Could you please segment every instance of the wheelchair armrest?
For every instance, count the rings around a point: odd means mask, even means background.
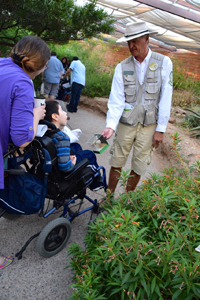
[[[17,168],[19,169],[14,169],[4,170],[4,172],[7,176],[9,174],[16,175],[24,175],[25,171],[25,169],[23,168]]]
[[[68,175],[64,177],[65,180],[69,180],[70,179],[74,176],[76,175],[89,164],[89,162],[87,158],[84,159],[77,164],[75,166],[74,170]]]

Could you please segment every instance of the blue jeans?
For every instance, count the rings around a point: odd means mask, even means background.
[[[79,143],[71,143],[70,146],[70,150],[72,150],[72,154],[70,155],[75,155],[77,159],[76,163],[78,163],[84,159],[86,158],[90,161],[88,162],[93,165],[97,168],[100,166],[97,164],[96,155],[90,150],[82,150],[82,148]]]
[[[84,86],[75,82],[73,82],[72,85],[71,90],[71,94],[70,103],[67,107],[68,111],[75,112],[77,111],[77,107],[79,103],[81,92]]]

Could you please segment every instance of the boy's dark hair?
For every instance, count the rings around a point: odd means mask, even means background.
[[[57,101],[53,100],[50,100],[46,101],[46,114],[44,118],[44,120],[51,122],[52,122],[52,114],[60,114],[58,113],[59,107],[59,103]]]
[[[52,51],[51,54],[51,56],[57,56],[57,53],[54,51]]]
[[[75,61],[79,60],[80,59],[76,56],[74,56],[72,60]]]

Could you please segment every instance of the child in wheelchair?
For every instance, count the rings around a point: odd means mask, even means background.
[[[96,156],[92,151],[88,150],[82,150],[81,146],[77,143],[70,144],[70,140],[66,133],[65,133],[60,129],[67,124],[67,113],[64,111],[56,100],[46,101],[46,115],[43,122],[45,122],[48,126],[48,131],[44,134],[51,138],[55,145],[58,161],[58,166],[59,170],[65,173],[65,175],[70,173],[74,169],[75,165],[87,157],[89,163],[88,167],[94,172],[95,176],[99,167],[97,163]],[[89,186],[91,190],[96,191],[104,187],[103,177],[100,175],[98,175]]]

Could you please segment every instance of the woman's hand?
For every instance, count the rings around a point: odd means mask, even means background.
[[[34,119],[33,118],[34,130],[34,134],[33,138],[35,137],[37,130],[38,124],[41,119],[44,119],[46,111],[45,109],[45,105],[41,105],[43,106],[40,106],[36,108],[33,109]]]
[[[76,156],[74,155],[70,155],[70,159],[73,164],[75,165],[76,163]]]
[[[42,105],[40,106],[36,108],[35,107],[33,112],[34,114],[34,119],[35,117],[39,120],[38,121],[42,119],[44,119],[46,111],[45,106],[47,105]]]

